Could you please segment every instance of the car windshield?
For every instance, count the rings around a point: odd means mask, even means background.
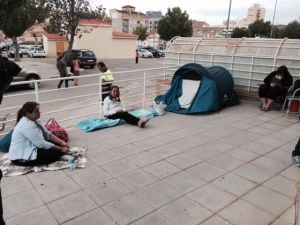
[[[43,47],[39,47],[39,48],[34,49],[37,51],[43,51],[44,50]]]
[[[95,54],[91,51],[83,51],[82,54],[83,57],[95,57]]]

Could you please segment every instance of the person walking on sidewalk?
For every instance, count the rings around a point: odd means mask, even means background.
[[[138,50],[136,48],[135,57],[135,61],[137,65],[138,63],[138,56],[139,58]]]
[[[63,55],[60,55],[59,57],[58,55],[57,62],[56,66],[59,72],[61,78],[66,77],[67,77],[67,67],[65,61],[64,63]],[[68,81],[70,80],[66,79],[61,79],[58,84],[58,88],[60,88],[63,83],[64,81],[65,83],[65,87],[68,88]]]
[[[73,68],[73,72],[74,76],[79,76],[80,74],[80,65],[78,59],[76,55],[73,56],[72,64]],[[80,79],[76,78],[74,80],[74,85],[77,86],[79,85],[79,80]]]

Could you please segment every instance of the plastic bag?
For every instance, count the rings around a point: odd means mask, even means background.
[[[156,115],[161,116],[165,114],[165,109],[166,105],[162,102],[158,102],[158,103],[154,101],[153,104],[153,110],[155,114]]]
[[[54,118],[50,118],[45,125],[45,128],[52,132],[53,134],[61,139],[66,142],[68,141],[68,135],[65,129],[60,126]]]

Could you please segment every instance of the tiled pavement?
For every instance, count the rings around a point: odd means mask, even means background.
[[[282,112],[275,111],[265,112],[258,111],[257,103],[245,101],[241,104],[210,115],[191,116],[168,113],[164,116],[153,118],[146,128],[142,129],[128,125],[123,125],[90,133],[84,133],[74,128],[69,130],[71,145],[88,146],[88,161],[86,169],[68,170],[36,173],[3,179],[1,183],[5,217],[8,225],[52,225],[56,224],[73,225],[123,225],[127,224],[138,225],[293,225],[295,218],[295,207],[297,188],[300,178],[300,169],[291,164],[291,154],[300,133],[300,122],[294,119],[287,119]]]

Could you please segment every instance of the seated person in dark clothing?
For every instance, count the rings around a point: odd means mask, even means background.
[[[260,85],[259,90],[259,96],[262,102],[262,105],[261,110],[265,111],[269,111],[275,99],[279,96],[285,96],[287,92],[289,87],[293,84],[293,79],[286,66],[280,66],[277,70],[270,73],[264,80],[264,84]]]

